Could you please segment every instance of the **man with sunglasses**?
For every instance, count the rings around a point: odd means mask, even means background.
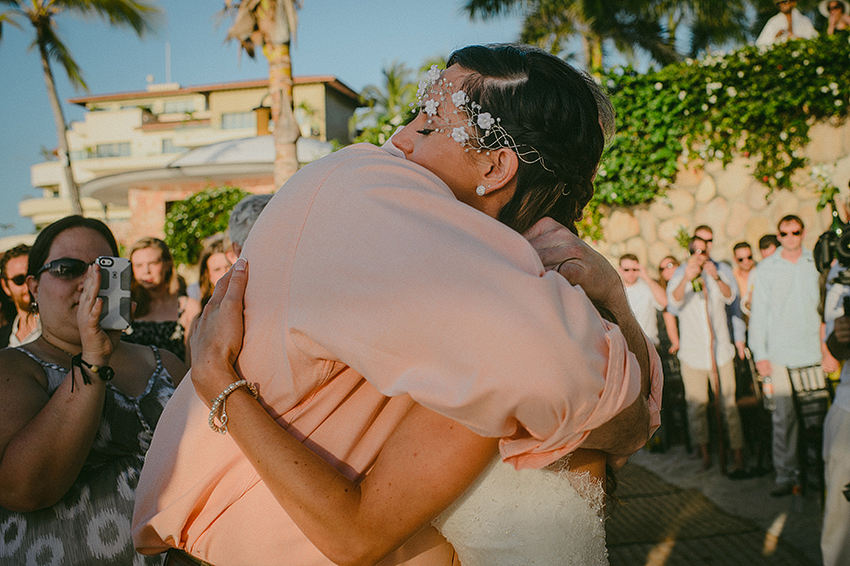
[[[657,348],[659,344],[659,337],[657,321],[657,312],[666,309],[667,299],[665,291],[658,282],[649,277],[644,266],[639,261],[635,254],[624,254],[619,261],[619,272],[625,288],[627,300],[640,326]]]
[[[775,15],[768,20],[756,41],[756,46],[768,46],[786,41],[790,39],[811,39],[818,35],[810,19],[796,9],[797,0],[777,0],[775,4],[780,13]]]
[[[775,497],[789,496],[798,484],[797,440],[798,428],[793,406],[788,368],[816,365],[823,362],[820,333],[821,318],[817,311],[820,298],[819,274],[811,251],[801,247],[805,233],[803,221],[793,214],[782,218],[778,225],[778,239],[781,245],[777,251],[759,264],[754,276],[749,331],[749,343],[758,372],[763,376],[770,376],[774,391],[775,408],[772,415],[773,429],[773,462],[776,473],[775,488],[770,494]]]
[[[726,309],[736,298],[734,278],[728,269],[718,269],[718,264],[709,259],[709,244],[702,236],[696,235],[690,240],[688,249],[690,256],[687,262],[679,266],[667,285],[668,311],[679,317],[680,348],[678,355],[687,404],[689,432],[699,451],[705,469],[711,465],[707,408],[709,399],[708,384],[722,401],[721,405],[729,437],[729,445],[734,455],[733,469],[729,474],[730,479],[742,479],[748,476],[744,468],[744,439],[735,398],[736,387],[734,366],[735,348],[732,343]],[[710,238],[705,226],[697,228],[698,233]],[[718,395],[714,377],[715,369],[720,386]]]
[[[752,283],[750,278],[756,265],[753,254],[753,250],[747,241],[737,242],[733,247],[733,252],[736,265],[733,271],[738,288],[742,313],[745,322],[747,322],[749,313],[751,297]]]
[[[0,259],[0,285],[3,291],[14,303],[16,311],[15,320],[0,329],[0,347],[19,346],[33,341],[41,335],[41,329],[37,314],[31,310],[31,297],[26,283],[28,259],[30,247],[24,244],[20,244],[4,253]]]

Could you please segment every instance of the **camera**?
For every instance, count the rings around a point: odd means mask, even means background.
[[[833,260],[837,259],[841,266],[846,268],[850,268],[850,222],[837,228],[826,231],[819,238],[814,249],[814,256],[817,268],[820,273],[829,270]]]

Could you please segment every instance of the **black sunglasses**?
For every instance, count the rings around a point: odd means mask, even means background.
[[[24,285],[27,276],[24,274],[20,274],[10,278],[7,278],[7,280],[13,282],[15,285],[20,286]]]
[[[736,259],[738,262],[742,262],[746,260],[752,260],[753,258],[752,254],[748,256],[742,257],[736,257]]]
[[[65,257],[54,260],[41,267],[35,275],[36,278],[42,273],[46,271],[56,278],[66,280],[72,280],[78,278],[83,275],[91,264],[79,259]]]
[[[799,236],[801,235],[801,230],[796,230],[792,232],[788,232],[780,231],[779,234],[782,237],[787,237],[788,235]]]

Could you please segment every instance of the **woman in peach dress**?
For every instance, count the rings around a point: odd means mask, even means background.
[[[140,551],[158,552],[174,546],[213,564],[451,564],[453,552],[429,525],[433,522],[454,545],[463,564],[606,563],[600,485],[567,470],[586,468],[601,479],[607,460],[617,465],[643,445],[656,422],[661,379],[658,360],[630,313],[616,271],[549,215],[572,225],[592,193],[592,181],[604,144],[607,101],[592,82],[559,59],[529,47],[467,47],[454,55],[446,72],[433,71],[422,93],[420,114],[383,149],[363,144],[340,151],[302,170],[275,196],[256,224],[243,252],[251,271],[249,285],[244,259],[221,281],[200,322],[193,350],[198,356],[191,387],[179,388],[160,422],[137,492],[134,538]],[[608,310],[620,326],[604,321],[593,304]]]

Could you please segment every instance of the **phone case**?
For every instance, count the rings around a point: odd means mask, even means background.
[[[102,298],[104,303],[100,321],[101,327],[105,329],[123,330],[130,325],[131,302],[130,291],[132,276],[131,262],[126,258],[103,256],[97,258],[96,262],[100,268],[101,276],[101,284],[98,296]]]

